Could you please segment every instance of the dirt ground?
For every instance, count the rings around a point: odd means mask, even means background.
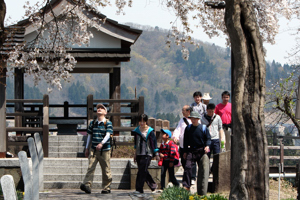
[[[289,199],[287,200],[297,199],[297,188],[293,187],[290,182],[286,181],[281,179],[280,195],[280,199],[283,200]],[[269,199],[272,200],[277,200],[278,198],[278,180],[276,180],[270,179],[269,184],[269,189],[270,187],[269,194]],[[229,193],[224,193],[220,194],[222,195],[229,199]]]

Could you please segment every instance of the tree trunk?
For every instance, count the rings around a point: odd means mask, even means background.
[[[231,44],[233,60],[232,67],[233,65],[232,81],[234,88],[232,88],[232,116],[233,132],[231,152],[231,188],[230,199],[235,199],[239,200],[248,199],[269,199],[269,163],[266,134],[265,129],[264,113],[265,87],[265,61],[262,43],[253,5],[249,0],[226,0],[226,6],[225,21]]]
[[[6,13],[6,5],[4,1],[5,0],[0,0],[0,46],[2,47],[3,44],[6,37],[5,33],[4,32],[4,21]]]

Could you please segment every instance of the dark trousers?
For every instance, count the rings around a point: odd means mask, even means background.
[[[194,153],[188,152],[187,155],[186,163],[185,165],[183,177],[182,184],[184,187],[189,188],[191,187],[192,173],[192,169],[194,164],[195,165],[197,161],[198,167],[201,158],[204,154],[204,150],[201,151],[197,152],[198,153]]]
[[[179,182],[177,180],[175,176],[174,169],[174,164],[173,167],[169,167],[169,165],[170,161],[168,160],[164,160],[161,168],[161,189],[164,189],[165,187],[165,181],[166,173],[168,170],[169,176],[169,181],[173,183],[174,186],[179,186]]]
[[[135,157],[137,158],[136,159],[138,167],[138,171],[136,181],[136,191],[143,193],[144,182],[145,184],[145,181],[152,191],[153,191],[156,189],[157,185],[150,174],[148,170],[152,157],[150,156],[143,155],[139,155]]]
[[[196,163],[194,163],[192,167],[192,173],[191,178],[192,180],[196,180],[197,168]],[[183,157],[183,148],[180,148],[179,153],[180,153],[181,163],[183,168],[185,168],[186,162],[186,161]]]
[[[220,140],[218,139],[213,139],[212,141],[211,139],[211,144],[209,148],[210,148],[210,152],[207,154],[209,158],[210,158],[212,151],[214,155],[215,154],[219,154],[220,152]]]

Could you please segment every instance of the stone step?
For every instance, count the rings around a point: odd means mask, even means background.
[[[49,142],[76,142],[81,141],[85,142],[87,137],[87,136],[70,135],[60,135],[58,136],[49,136]]]
[[[85,148],[84,146],[49,146],[49,152],[53,153],[56,152],[84,152]]]
[[[77,174],[85,174],[88,168],[87,164],[86,166],[78,167],[73,167],[51,166],[53,167],[48,166],[44,167],[44,175],[55,175],[62,174],[60,175],[66,174],[70,175]],[[130,173],[130,169],[125,167],[112,167],[111,165],[111,173],[114,174],[128,174]],[[102,172],[101,171],[101,167],[98,165],[96,168],[95,172],[96,176],[98,174],[99,176]]]
[[[86,158],[44,158],[44,165],[45,167],[58,166],[70,167],[81,166],[87,167],[88,165],[88,159]],[[112,168],[114,166],[125,167],[129,167],[130,163],[133,159],[123,158],[111,158],[110,163]]]
[[[48,155],[49,157],[54,158],[84,158],[85,156],[86,155],[82,152],[49,152]]]
[[[58,136],[49,136],[49,143],[53,143],[57,142],[61,143],[62,142],[86,142],[87,136],[83,136],[69,135],[60,135]],[[134,136],[114,136],[115,140],[118,141],[122,142],[123,141],[132,141],[134,140]]]
[[[85,147],[86,142],[82,141],[62,141],[58,142],[49,142],[49,147],[54,146],[64,146],[68,147],[75,146]]]
[[[80,191],[79,187],[82,182],[74,181],[44,181],[44,188],[47,189],[77,189]],[[130,183],[128,182],[118,182],[113,180],[111,185],[111,189],[130,189]],[[92,190],[93,188],[97,189],[101,189],[102,187],[102,182],[100,181],[94,181],[92,186]]]
[[[58,180],[61,181],[74,181],[81,182],[84,180],[85,174],[85,173],[81,174],[74,174],[70,175],[62,174],[51,174],[44,175],[44,181],[53,181],[53,182]],[[126,181],[129,182],[130,180],[130,174],[119,174],[113,173],[112,175],[112,179],[116,182]],[[94,177],[94,181],[98,180],[102,180],[102,174],[95,174]]]

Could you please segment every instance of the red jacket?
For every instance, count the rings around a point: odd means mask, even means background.
[[[173,143],[174,142],[170,140],[166,143],[163,142],[160,146],[159,151],[160,154],[161,152],[164,156],[163,159],[166,160],[170,160],[170,162],[174,162],[176,154],[176,147],[173,145],[177,145]]]

